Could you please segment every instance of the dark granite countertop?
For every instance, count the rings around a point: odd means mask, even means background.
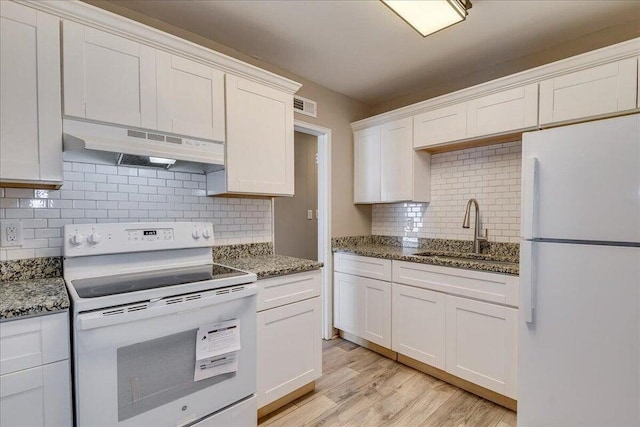
[[[519,275],[519,266],[517,257],[510,255],[483,254],[475,255],[471,253],[424,248],[404,247],[391,244],[367,243],[346,243],[333,246],[333,252],[351,253],[364,256],[429,264],[456,268],[460,268],[514,275]],[[430,256],[418,256],[414,254],[427,252]]]
[[[16,318],[30,316],[46,314],[68,309],[70,305],[68,296],[64,280],[60,277],[53,278],[42,278],[0,282],[0,321],[12,320]]]
[[[228,258],[214,259],[214,262],[234,268],[255,273],[259,279],[263,279],[273,277],[302,272],[319,269],[323,266],[323,263],[310,260],[280,255],[255,255],[235,258]]]

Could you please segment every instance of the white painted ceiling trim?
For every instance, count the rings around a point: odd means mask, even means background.
[[[177,55],[202,63],[239,76],[292,94],[298,91],[302,85],[296,82],[215,51],[113,13],[79,1],[27,0],[16,0],[26,6],[46,12],[67,20],[73,21],[135,41]]]
[[[640,56],[640,38],[634,39],[568,58],[484,83],[437,97],[351,123],[352,130],[358,130],[395,120],[410,117],[426,111],[447,106],[505,90],[538,82],[561,75],[582,70],[588,68],[629,58]]]

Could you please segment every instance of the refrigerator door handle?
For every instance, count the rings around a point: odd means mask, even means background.
[[[536,220],[537,192],[538,159],[535,157],[529,157],[523,160],[522,199],[522,237],[525,239],[534,239],[534,221]]]
[[[521,309],[522,310],[525,323],[533,323],[533,317],[534,305],[533,301],[534,297],[534,291],[535,281],[533,275],[534,270],[533,265],[533,243],[529,241],[522,241],[520,249],[520,280],[522,300]]]

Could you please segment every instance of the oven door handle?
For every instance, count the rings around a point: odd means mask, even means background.
[[[76,330],[87,330],[127,323],[155,317],[182,313],[200,309],[206,307],[253,296],[257,294],[257,287],[255,283],[245,285],[241,288],[230,288],[225,294],[223,290],[208,291],[200,293],[200,299],[187,299],[194,294],[184,296],[182,302],[167,303],[170,297],[143,303],[79,314],[77,317]]]

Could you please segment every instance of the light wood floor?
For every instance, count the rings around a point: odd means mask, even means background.
[[[427,426],[478,426],[503,427],[516,426],[516,414],[502,407],[344,340],[336,339],[323,343],[323,375],[316,383],[315,391],[262,418],[259,425],[272,427],[283,426]]]

